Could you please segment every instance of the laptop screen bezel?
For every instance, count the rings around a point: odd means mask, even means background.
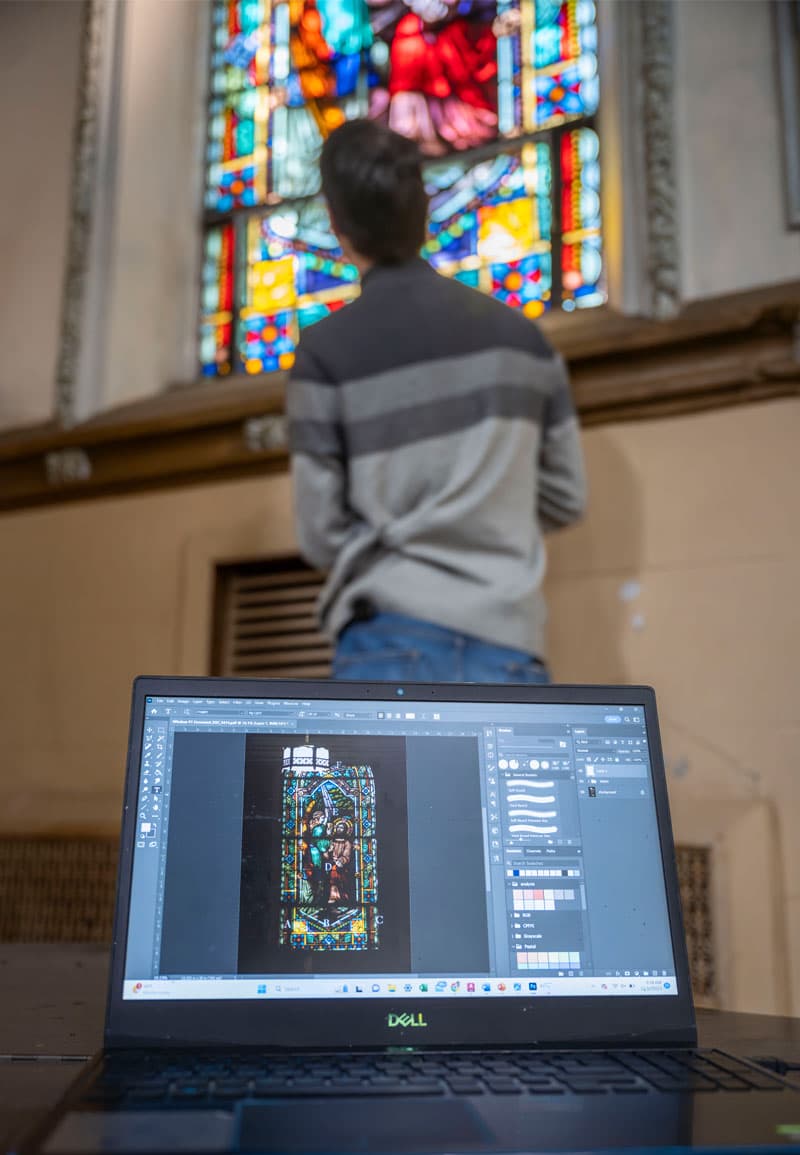
[[[324,681],[141,677],[134,681],[127,760],[116,907],[109,980],[105,1038],[107,1046],[204,1045],[275,1048],[493,1047],[695,1045],[696,1032],[666,781],[654,692],[651,687],[561,685],[535,686]],[[350,1000],[219,1000],[122,1000],[127,942],[141,750],[147,696],[289,698],[367,701],[392,699],[402,690],[405,701],[640,706],[644,709],[677,989],[675,996],[559,997],[470,998],[468,1010],[463,1001],[427,997],[417,1010],[424,1010],[425,1030],[388,1026],[390,1012],[408,1012],[409,1004],[376,997],[356,1005]]]

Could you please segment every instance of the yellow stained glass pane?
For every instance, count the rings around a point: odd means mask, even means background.
[[[478,254],[482,259],[494,262],[518,260],[525,256],[533,246],[536,238],[533,199],[521,197],[505,203],[481,208],[478,213]]]
[[[252,272],[253,281],[252,306],[256,311],[267,314],[271,314],[294,307],[296,303],[296,294],[294,274],[294,263],[291,257],[281,259],[255,262]]]

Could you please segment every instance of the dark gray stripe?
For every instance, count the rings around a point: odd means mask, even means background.
[[[318,421],[333,423],[339,419],[341,408],[341,387],[311,383],[304,379],[291,379],[288,385],[286,395],[287,411],[290,421]]]
[[[564,377],[551,396],[546,409],[546,428],[552,428],[562,424],[571,418],[575,417],[576,413],[571,390]]]
[[[316,457],[333,457],[344,460],[344,453],[341,427],[336,424],[319,421],[304,420],[289,422],[289,437],[290,449],[293,454],[305,454]]]
[[[386,369],[481,353],[487,348],[501,346],[547,359],[553,351],[535,325],[520,313],[469,287],[435,273],[422,261],[412,266],[378,268],[367,277],[362,295],[347,308],[304,330],[301,345],[315,360],[321,372],[304,373],[302,365],[299,374],[313,380],[353,381],[383,373]]]
[[[352,457],[388,450],[423,440],[439,437],[477,425],[488,419],[520,419],[540,424],[545,398],[531,386],[497,385],[478,390],[469,395],[434,401],[372,419],[353,423],[345,430],[348,455]]]
[[[309,342],[304,339],[298,346],[295,355],[295,360],[289,378],[306,380],[317,384],[330,386],[335,384],[325,372],[315,356],[310,351]]]

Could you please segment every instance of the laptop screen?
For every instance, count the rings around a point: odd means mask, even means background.
[[[636,705],[415,701],[412,686],[388,701],[154,696],[145,698],[123,999],[340,1000],[458,998],[677,995],[677,989],[644,709]]]

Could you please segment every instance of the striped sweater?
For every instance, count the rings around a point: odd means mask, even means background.
[[[365,275],[358,301],[304,331],[289,385],[288,406],[297,533],[301,551],[311,564],[329,572],[318,607],[323,628],[333,638],[352,620],[355,602],[365,599],[378,610],[404,614],[536,655],[544,655],[545,609],[541,593],[546,561],[542,532],[574,522],[585,508],[585,479],[578,427],[564,365],[532,322],[482,293],[441,276],[420,259],[398,267],[376,266]]]

